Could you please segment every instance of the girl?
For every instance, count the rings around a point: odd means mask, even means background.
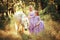
[[[38,11],[35,11],[34,23],[34,27],[31,29],[34,30],[34,34],[38,34],[40,32],[44,29],[44,24],[42,20],[40,18]]]

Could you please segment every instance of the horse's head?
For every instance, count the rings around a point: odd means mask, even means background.
[[[27,17],[25,17],[23,21],[22,19],[23,24],[25,29],[28,29],[29,25],[29,21]]]

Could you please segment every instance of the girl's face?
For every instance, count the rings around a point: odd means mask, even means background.
[[[35,16],[39,16],[39,14],[37,10],[35,13]]]
[[[35,16],[37,16],[37,13],[35,11]]]

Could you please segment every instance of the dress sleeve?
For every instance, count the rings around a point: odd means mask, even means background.
[[[38,21],[40,21],[41,20],[39,15],[38,17]]]

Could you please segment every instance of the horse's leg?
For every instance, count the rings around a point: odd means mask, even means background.
[[[22,33],[24,33],[24,27],[22,25]]]
[[[22,33],[24,33],[24,25],[22,24],[21,23],[22,27]]]
[[[20,30],[20,23],[18,21],[18,33]]]
[[[16,33],[18,29],[18,26],[16,22],[15,23],[15,29]]]
[[[16,20],[15,27],[15,29],[17,32],[21,30],[19,28],[20,24],[19,21]]]

